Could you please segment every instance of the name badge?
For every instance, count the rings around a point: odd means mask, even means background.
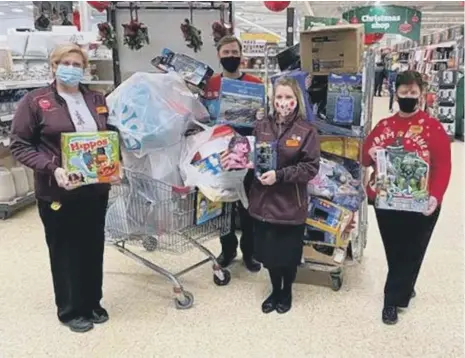
[[[97,114],[107,114],[108,112],[108,110],[106,106],[100,106],[96,108],[96,110]]]
[[[287,141],[286,139],[285,145],[288,147],[298,147],[299,145],[299,141],[295,139],[288,139]]]
[[[423,126],[417,125],[412,125],[411,127],[410,125],[409,131],[414,134],[421,134],[423,130]]]

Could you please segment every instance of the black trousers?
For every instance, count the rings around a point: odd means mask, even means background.
[[[44,226],[47,245],[48,245],[56,304],[60,322],[66,322],[77,317],[90,315],[92,309],[100,307],[100,301],[102,297],[102,291],[105,217],[108,201],[108,193],[97,195],[75,195],[63,202],[59,210],[53,210],[49,201],[38,200],[39,213]]]
[[[239,246],[239,242],[236,233],[236,212],[239,216],[242,233],[240,241],[240,247],[244,258],[251,258],[254,254],[254,226],[252,217],[249,215],[248,210],[244,208],[241,202],[237,202],[233,204],[231,228],[231,232],[228,234],[220,237],[222,251],[226,256],[234,254]]]
[[[375,210],[379,228],[386,254],[388,266],[388,273],[384,291],[385,297],[384,302],[385,306],[408,307],[409,302],[417,280],[426,251],[440,212],[440,207],[430,216],[425,216],[420,213],[416,213],[385,210]]]
[[[375,88],[374,95],[382,96],[381,95],[383,82],[382,78],[381,80],[376,79],[375,84]]]
[[[390,92],[389,103],[389,110],[392,110],[393,109],[394,97],[395,94],[392,92]]]

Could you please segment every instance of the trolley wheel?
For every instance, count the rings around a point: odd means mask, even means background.
[[[151,252],[155,251],[157,249],[158,243],[156,238],[152,236],[145,236],[142,241],[142,245],[146,251]]]
[[[220,271],[222,271],[224,278],[222,281],[215,273],[213,277],[214,283],[218,286],[225,286],[229,284],[231,280],[231,275],[230,271],[224,269]]]
[[[188,309],[192,307],[194,302],[194,298],[193,294],[187,291],[183,291],[184,299],[182,300],[180,300],[177,298],[174,299],[176,309],[183,310]]]
[[[333,291],[338,291],[341,289],[343,282],[342,276],[339,274],[332,274],[331,277],[331,287]]]

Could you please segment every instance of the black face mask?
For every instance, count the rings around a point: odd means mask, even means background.
[[[412,98],[407,97],[403,98],[398,98],[398,102],[400,110],[401,111],[405,113],[412,113],[415,111],[418,104],[419,99],[417,98]]]
[[[227,72],[232,73],[236,72],[240,65],[241,58],[239,57],[224,57],[220,59],[220,62],[222,66]]]

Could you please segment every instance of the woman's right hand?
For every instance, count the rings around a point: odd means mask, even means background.
[[[379,150],[384,148],[381,147],[379,146],[374,146],[368,150],[368,154],[372,159],[375,163],[377,159],[377,157],[376,159],[378,149]]]
[[[68,190],[72,189],[70,185],[70,181],[69,180],[68,175],[65,169],[61,168],[57,168],[54,172],[54,176],[57,183],[59,187],[63,188],[67,190]]]

